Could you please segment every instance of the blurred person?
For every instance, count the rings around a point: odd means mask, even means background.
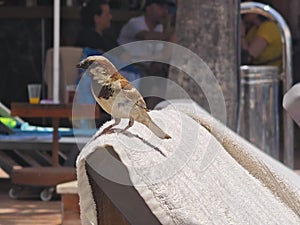
[[[78,34],[77,40],[75,45],[81,47],[87,47],[99,50],[103,52],[107,51],[117,46],[116,40],[115,42],[109,37],[104,34],[104,31],[109,28],[110,29],[112,16],[110,12],[110,7],[107,1],[103,0],[91,0],[82,3],[81,18],[82,26]]]
[[[129,51],[131,56],[141,58],[151,52],[152,55],[156,55],[163,51],[163,46],[153,43],[152,45],[146,44],[148,45],[141,46],[137,49],[126,49],[126,44],[132,42],[146,40],[159,40],[163,41],[174,42],[174,32],[164,30],[164,25],[168,18],[168,12],[169,2],[166,0],[146,0],[143,15],[132,18],[122,27],[117,41],[119,45],[123,45],[124,49]],[[154,108],[156,104],[162,100],[159,96],[164,95],[165,86],[163,82],[156,82],[155,79],[147,79],[147,82],[141,80],[141,90],[142,94],[146,93],[152,97],[145,97],[147,104],[150,109]],[[140,67],[144,76],[156,76],[166,78],[168,77],[169,65],[157,62],[144,62],[135,64],[135,65]]]
[[[280,72],[282,65],[282,47],[281,34],[280,29],[275,22],[270,20],[264,16],[256,13],[247,13],[242,15],[241,28],[240,32],[241,38],[242,64],[255,65],[270,65],[277,66]]]
[[[147,0],[144,7],[144,11],[143,15],[130,19],[122,28],[119,36],[117,40],[118,44],[122,45],[130,42],[142,40],[157,40],[172,41],[174,40],[174,36],[173,32],[164,32],[163,24],[168,16],[168,2],[165,0]]]

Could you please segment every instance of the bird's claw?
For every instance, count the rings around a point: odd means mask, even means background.
[[[115,129],[107,129],[109,130],[104,129],[100,134],[99,136],[106,134],[111,134],[116,132]]]

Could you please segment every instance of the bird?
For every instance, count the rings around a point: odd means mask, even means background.
[[[88,75],[92,78],[91,89],[92,94],[96,101],[101,107],[105,111],[114,118],[115,122],[104,129],[100,134],[112,133],[114,132],[113,128],[120,123],[121,119],[125,118],[129,119],[129,124],[122,130],[124,131],[133,126],[134,122],[136,121],[146,126],[158,137],[162,139],[169,139],[172,137],[167,134],[157,125],[153,121],[148,113],[150,111],[147,107],[145,102],[142,96],[136,88],[123,76],[120,73],[110,61],[106,57],[97,55],[98,56],[90,56],[78,63],[77,68],[85,69]]]

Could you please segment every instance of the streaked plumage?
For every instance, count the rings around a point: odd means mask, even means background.
[[[129,118],[129,123],[124,130],[125,130],[132,126],[135,121],[142,123],[150,129],[154,134],[160,138],[165,139],[172,138],[160,129],[151,119],[147,112],[149,111],[143,98],[139,92],[130,84],[128,80],[121,75],[109,60],[102,56],[90,56],[78,64],[77,67],[86,69],[88,74],[92,77],[92,81],[91,90],[94,97],[98,104],[115,119],[115,123],[104,129],[102,133],[112,132],[112,128],[116,125],[120,123],[121,118]]]

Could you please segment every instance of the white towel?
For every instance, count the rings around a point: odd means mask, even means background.
[[[85,168],[86,161],[96,171],[108,179],[123,183],[122,177],[115,176],[105,169],[105,164],[117,168],[119,163],[123,163],[127,168],[133,185],[154,214],[162,224],[223,224],[300,224],[300,179],[295,173],[283,165],[269,157],[212,117],[200,108],[194,108],[176,105],[177,107],[170,106],[162,110],[149,112],[152,118],[173,139],[163,140],[158,138],[142,124],[136,123],[127,132],[104,135],[88,143],[81,152],[77,160],[78,191],[79,191],[82,224],[97,224],[97,217],[95,205]],[[93,159],[93,152],[103,150],[107,145],[112,146],[115,152],[119,155],[121,162],[108,154],[104,159]],[[127,125],[128,121],[124,120],[117,128],[122,129]],[[111,121],[101,127],[100,131],[113,121]]]

